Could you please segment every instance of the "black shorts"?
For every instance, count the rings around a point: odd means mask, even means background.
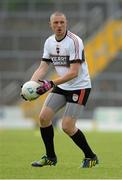
[[[60,94],[65,96],[67,102],[76,103],[82,105],[84,105],[85,106],[87,102],[91,89],[91,88],[82,89],[78,90],[74,90],[68,91],[70,90],[64,90],[60,88],[57,86],[55,86],[52,91],[54,93]]]

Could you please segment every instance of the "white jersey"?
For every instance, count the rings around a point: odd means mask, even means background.
[[[62,40],[58,41],[55,39],[55,35],[50,36],[46,41],[44,47],[44,51],[42,59],[44,61],[52,62],[54,65],[58,75],[60,76],[64,76],[68,71],[71,63],[77,63],[77,62],[81,63],[81,67],[79,71],[79,73],[77,77],[69,81],[59,85],[57,86],[61,88],[61,89],[68,90],[75,90],[80,89],[91,88],[91,83],[87,65],[87,63],[84,56],[84,48],[82,40],[76,35],[72,33],[69,31],[67,31],[66,35]]]

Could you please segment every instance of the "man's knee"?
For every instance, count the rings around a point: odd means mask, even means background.
[[[75,120],[71,118],[65,118],[64,120],[63,118],[62,124],[62,128],[65,133],[71,136],[76,132],[77,128],[75,126]]]
[[[40,124],[41,127],[45,127],[49,126],[52,122],[52,120],[54,113],[50,108],[46,107],[47,108],[43,108],[42,111],[41,111],[39,116]]]
[[[50,120],[43,114],[42,113],[39,117],[40,122],[40,126],[43,127],[45,127],[49,125],[50,124]]]

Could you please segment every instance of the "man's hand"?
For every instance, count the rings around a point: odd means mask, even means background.
[[[43,81],[39,80],[40,83],[41,81],[41,84],[37,89],[36,93],[40,95],[41,95],[45,93],[53,87],[54,85],[53,81],[41,80]]]

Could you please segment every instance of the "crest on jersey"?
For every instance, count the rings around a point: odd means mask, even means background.
[[[61,53],[60,52],[60,49],[58,45],[57,44],[56,49],[57,54]]]
[[[77,94],[73,94],[72,98],[74,102],[78,101],[79,96]]]

